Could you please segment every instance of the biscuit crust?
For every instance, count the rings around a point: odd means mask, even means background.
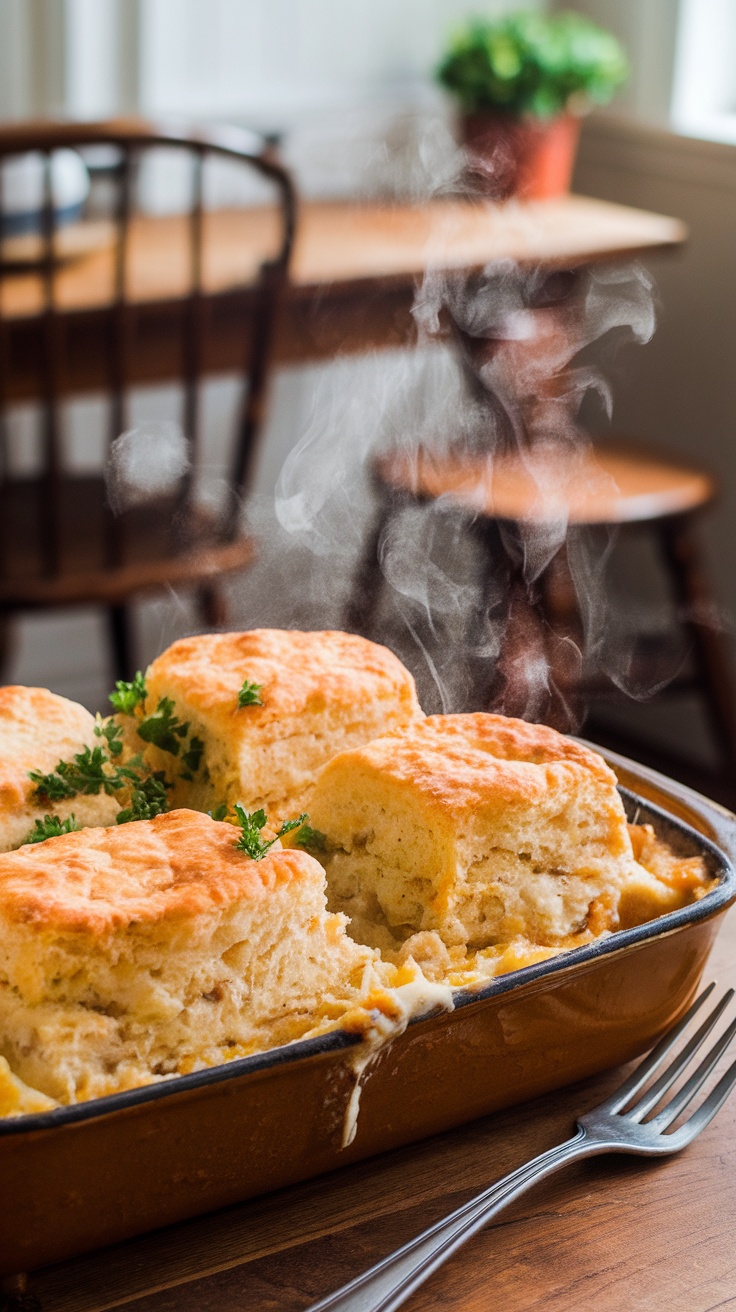
[[[148,672],[145,714],[151,715],[162,698],[172,699],[179,717],[204,744],[204,766],[193,780],[185,779],[165,751],[148,746],[145,755],[155,769],[165,770],[173,782],[172,805],[208,810],[224,802],[240,801],[250,810],[263,806],[278,821],[306,808],[317,771],[337,752],[355,746],[422,716],[411,675],[389,649],[343,632],[255,630],[238,633],[202,635],[177,641],[154,661]],[[238,695],[245,681],[259,686],[261,705],[239,706]]]
[[[584,926],[594,904],[606,895],[609,924],[614,924],[619,884],[634,860],[615,775],[597,754],[546,727],[480,713],[431,717],[336,758],[321,772],[312,800],[311,825],[326,834],[328,849],[326,864],[331,902],[362,922],[381,921],[400,940],[417,931],[437,931],[444,943],[477,949],[520,936],[540,945],[553,944]]]
[[[299,882],[322,888],[325,876],[317,863],[300,851],[273,851],[260,861],[251,860],[235,847],[239,831],[232,825],[219,823],[200,813],[180,810],[162,814],[151,821],[136,822],[109,829],[91,829],[59,836],[0,859],[0,920],[6,924],[32,925],[35,931],[85,936],[92,951],[104,937],[120,932],[165,926],[217,914],[231,903],[267,897],[277,888]]]
[[[0,1052],[17,1080],[46,1096],[67,1104],[220,1062],[299,1037],[324,1019],[335,1020],[355,1006],[377,977],[375,954],[346,937],[344,916],[326,912],[323,868],[305,852],[276,850],[257,862],[237,848],[238,829],[198,813],[180,810],[115,828],[78,831],[0,856]]]
[[[416,696],[412,676],[389,649],[352,634],[336,631],[261,630],[201,635],[176,641],[153,662],[148,675],[149,695],[155,698],[163,684],[226,729],[237,719],[237,695],[246,678],[263,687],[263,706],[244,707],[259,724],[282,723],[284,719],[320,709],[329,704],[349,709],[367,706],[375,698],[392,698],[396,695],[413,710]]]
[[[115,799],[105,796],[83,796],[51,803],[35,796],[35,788],[29,777],[29,771],[52,772],[61,759],[69,759],[85,747],[99,745],[94,733],[94,717],[82,706],[44,688],[11,686],[0,687],[0,853],[18,847],[32,831],[35,820],[52,811],[63,820],[73,813],[80,824],[107,825],[113,823],[119,807]]]

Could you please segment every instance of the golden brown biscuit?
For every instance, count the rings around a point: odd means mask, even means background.
[[[298,1037],[325,1016],[335,1019],[363,998],[373,978],[374,955],[346,937],[344,917],[326,912],[323,869],[304,852],[274,850],[257,862],[236,847],[240,830],[198,813],[180,810],[123,826],[70,833],[0,857],[0,1052],[19,1081],[65,1104],[216,1063]]]
[[[86,746],[99,746],[100,740],[94,734],[95,722],[93,716],[82,706],[43,688],[7,686],[0,688],[0,852],[11,850],[25,842],[33,829],[35,821],[52,812],[63,820],[73,813],[79,825],[107,825],[114,823],[119,803],[106,795],[78,795],[70,799],[52,800],[37,793],[35,785],[29,777],[30,772],[51,773],[60,760],[69,760]]]
[[[551,945],[583,929],[595,908],[599,932],[615,925],[620,884],[635,862],[614,774],[598,755],[548,728],[490,714],[433,716],[333,759],[320,774],[310,803],[310,824],[326,836],[329,902],[355,918],[351,933],[388,948],[417,931],[436,931],[444,944],[476,949],[522,937],[536,945]]]
[[[388,649],[347,633],[257,630],[243,633],[201,635],[176,642],[154,661],[148,672],[146,705],[138,711],[140,728],[166,698],[172,702],[176,724],[189,726],[180,738],[175,728],[165,751],[151,741],[145,745],[145,757],[154,770],[164,770],[174,783],[170,804],[210,811],[221,803],[242,802],[247,810],[265,807],[271,819],[282,819],[306,809],[316,773],[337,752],[359,745],[380,734],[421,717],[412,676]],[[252,693],[254,704],[239,705],[239,693],[246,682],[259,691]],[[198,759],[188,756],[191,743],[202,744]]]

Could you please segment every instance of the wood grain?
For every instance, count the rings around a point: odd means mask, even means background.
[[[445,200],[423,205],[362,204],[305,202],[301,208],[290,293],[282,315],[275,356],[282,363],[293,363],[411,342],[415,332],[411,311],[416,282],[429,267],[465,272],[505,258],[548,267],[575,268],[594,261],[631,256],[680,244],[687,232],[676,219],[582,197],[567,197],[554,201],[505,204]],[[131,223],[127,288],[130,310],[129,378],[137,382],[152,382],[179,375],[184,329],[180,300],[188,284],[186,230],[183,218],[139,216]],[[262,208],[207,214],[203,276],[208,329],[205,364],[208,372],[225,372],[241,367],[255,314],[247,292],[259,263],[272,252],[276,239],[275,212]],[[65,391],[77,393],[105,389],[109,367],[100,321],[113,289],[113,251],[105,247],[60,268],[55,279],[55,302],[62,308],[65,357],[59,380]],[[6,279],[0,291],[0,312],[9,319],[8,348],[11,363],[9,393],[14,400],[38,396],[42,344],[37,316],[43,303],[40,278],[29,272]]]
[[[98,1312],[128,1305],[136,1312],[297,1312],[353,1276],[498,1177],[571,1133],[575,1115],[596,1104],[622,1078],[619,1071],[422,1143],[271,1196],[32,1275],[28,1286],[46,1312]],[[538,1187],[473,1239],[406,1305],[410,1312],[486,1312],[490,1306],[508,1312],[640,1312],[705,1312],[736,1307],[736,1252],[732,1241],[736,1209],[736,1097],[692,1147],[676,1159],[654,1164],[610,1157],[578,1165]],[[711,973],[723,985],[736,982],[736,913],[728,916],[713,955]]]

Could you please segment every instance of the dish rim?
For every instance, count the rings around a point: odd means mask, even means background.
[[[619,783],[618,789],[624,801],[638,806],[695,842],[700,851],[708,854],[718,871],[717,882],[700,900],[629,929],[619,930],[594,942],[564,951],[556,956],[495,977],[480,988],[453,989],[454,1011],[445,1013],[433,1009],[409,1020],[410,1027],[445,1014],[449,1016],[469,1005],[478,1004],[551,975],[579,969],[603,957],[621,953],[652,939],[668,936],[684,926],[710,918],[736,900],[736,870],[730,858],[715,842],[678,816]],[[200,1089],[298,1061],[326,1055],[355,1046],[361,1041],[359,1035],[336,1029],[309,1039],[302,1039],[193,1072],[46,1111],[0,1118],[0,1137],[39,1132],[108,1116],[163,1099],[195,1092]]]

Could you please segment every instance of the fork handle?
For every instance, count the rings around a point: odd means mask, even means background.
[[[509,1174],[334,1293],[313,1305],[307,1312],[393,1312],[441,1265],[468,1239],[502,1209],[530,1187],[575,1159],[606,1150],[604,1146],[589,1139],[581,1126],[573,1138],[543,1153]]]

